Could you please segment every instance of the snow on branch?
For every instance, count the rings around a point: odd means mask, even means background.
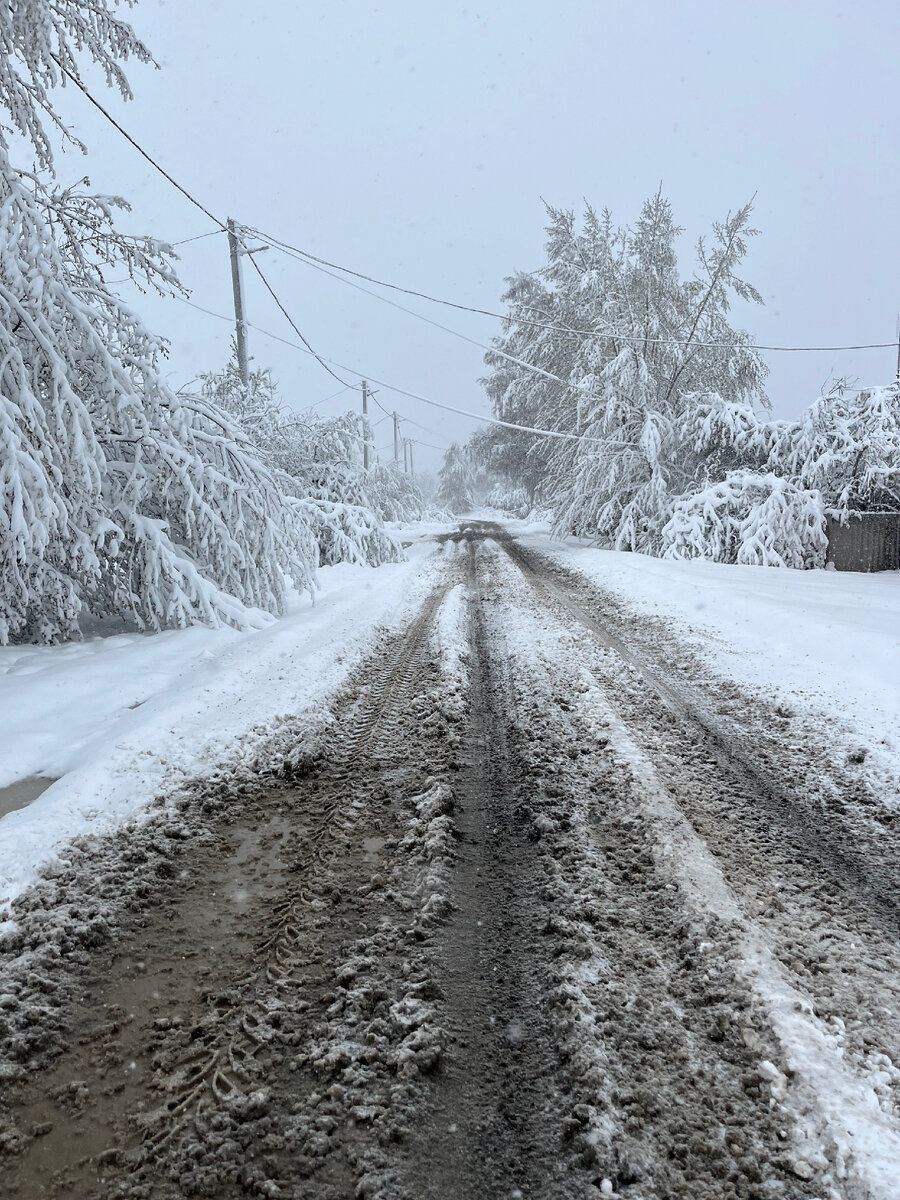
[[[66,140],[83,150],[83,145],[55,111],[50,92],[65,81],[65,71],[78,76],[77,54],[83,54],[102,68],[108,84],[129,100],[133,94],[120,63],[132,58],[143,63],[153,63],[152,54],[136,36],[130,25],[114,15],[116,0],[24,0],[15,0],[0,6],[0,105],[6,110],[15,129],[34,146],[41,168],[52,168],[53,151],[45,120]],[[0,125],[0,149],[8,149],[4,128]]]
[[[777,475],[737,471],[728,473],[724,479],[676,502],[672,516],[663,530],[663,557],[676,559],[707,558],[720,562],[805,569],[824,566],[827,543],[825,531],[825,507],[821,493],[804,489]]]

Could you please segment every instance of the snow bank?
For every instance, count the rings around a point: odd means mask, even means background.
[[[825,571],[785,571],[696,560],[679,562],[555,541],[536,533],[523,540],[621,597],[634,610],[670,619],[678,631],[689,633],[695,651],[717,673],[786,701],[833,716],[841,733],[852,733],[894,755],[900,751],[900,575],[893,573],[866,574]]]
[[[150,635],[125,635],[54,646],[0,647],[0,788],[30,775],[63,776],[31,804],[0,819],[0,909],[24,889],[57,846],[79,834],[105,832],[135,815],[156,796],[229,761],[238,762],[286,716],[315,710],[337,689],[368,648],[377,624],[394,620],[426,590],[437,560],[429,561],[433,546],[416,531],[408,531],[408,561],[375,569],[344,564],[319,571],[322,588],[314,606],[298,599],[288,616],[258,631],[196,628]]]

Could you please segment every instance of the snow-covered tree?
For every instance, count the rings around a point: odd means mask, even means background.
[[[828,509],[844,516],[850,511],[900,511],[900,385],[858,389],[841,382],[807,408],[797,422],[773,424],[770,431],[769,469],[794,479],[799,486],[821,492]]]
[[[300,502],[318,542],[320,565],[330,565],[344,560],[375,565],[403,557],[399,545],[383,526],[385,521],[418,520],[422,511],[422,497],[412,481],[391,466],[376,464],[367,471],[363,466],[362,439],[372,439],[362,416],[349,412],[333,418],[319,418],[311,408],[299,413],[285,409],[270,371],[264,369],[251,372],[249,386],[244,388],[234,359],[223,371],[203,375],[203,396],[235,416],[285,490]]]
[[[436,500],[452,514],[461,514],[470,510],[474,505],[473,488],[473,468],[466,449],[454,442],[445,453],[443,463],[439,472],[440,484]]]
[[[546,265],[533,275],[515,277],[507,293],[508,320],[496,353],[485,358],[495,370],[487,385],[498,417],[578,436],[527,452],[545,457],[546,469],[537,491],[553,507],[557,531],[597,535],[618,547],[658,554],[662,530],[678,497],[693,487],[705,470],[687,435],[699,397],[716,396],[718,402],[749,407],[766,401],[762,389],[766,369],[746,334],[733,330],[727,320],[732,296],[759,301],[758,293],[737,274],[751,234],[748,206],[715,227],[712,242],[698,241],[696,275],[682,280],[676,258],[677,228],[668,202],[660,194],[648,200],[633,228],[616,228],[609,214],[588,210],[578,231],[573,214],[550,209]],[[558,377],[558,383],[500,356],[500,351]]]
[[[17,171],[9,161],[4,133],[0,129],[0,640],[53,640],[74,635],[83,612],[130,617],[140,626],[156,628],[195,621],[248,623],[253,607],[276,613],[283,607],[287,572],[300,587],[312,587],[312,545],[307,524],[238,427],[209,403],[173,396],[159,372],[166,348],[104,282],[111,267],[161,290],[176,288],[171,248],[153,239],[125,237],[113,226],[113,211],[125,202],[53,186],[51,141],[44,122],[67,134],[49,98],[62,67],[76,75],[75,51],[85,52],[103,67],[110,82],[129,95],[119,62],[132,56],[148,62],[149,54],[103,0],[63,0],[53,5],[26,0],[0,12],[0,38],[5,52],[0,74],[0,99],[14,128],[31,140],[44,175]]]

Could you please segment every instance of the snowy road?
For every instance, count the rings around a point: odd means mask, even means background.
[[[439,542],[420,607],[351,674],[310,736],[284,751],[279,773],[206,780],[140,826],[75,845],[50,878],[22,897],[0,963],[0,1191],[22,1197],[174,1200],[183,1196],[467,1200],[619,1196],[634,1200],[790,1197],[825,1200],[892,1200],[900,1195],[900,912],[896,885],[900,830],[863,775],[837,767],[821,724],[720,680],[660,626],[636,616],[610,592],[496,525],[475,522]]]

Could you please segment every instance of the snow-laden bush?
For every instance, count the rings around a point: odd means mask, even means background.
[[[799,485],[821,491],[828,508],[844,516],[850,511],[900,511],[900,385],[856,389],[839,382],[831,391],[809,406],[796,423],[781,423],[774,432],[769,468],[795,479]]]
[[[424,499],[416,481],[393,464],[376,464],[369,470],[366,480],[366,490],[375,513],[384,521],[397,522],[409,522],[422,519],[424,512]]]
[[[673,514],[663,530],[663,557],[676,559],[707,558],[720,562],[804,569],[824,566],[827,543],[825,531],[825,507],[821,493],[799,487],[790,481],[772,474],[736,471],[698,492],[681,498],[674,506]]]
[[[403,559],[401,546],[384,528],[384,522],[420,519],[423,501],[413,481],[393,467],[377,464],[367,471],[363,464],[363,439],[371,436],[362,416],[353,412],[322,419],[311,409],[298,414],[285,410],[269,369],[252,371],[247,389],[243,386],[234,360],[222,371],[203,376],[203,396],[228,411],[239,423],[277,477],[282,488],[298,500],[317,541],[320,566],[345,561],[374,565]]]
[[[485,506],[506,513],[519,519],[524,519],[528,514],[531,508],[526,489],[513,487],[505,483],[498,483],[488,491],[484,499]]]
[[[298,501],[317,541],[320,566],[329,566],[344,562],[362,565],[374,565],[402,560],[402,551],[394,537],[385,529],[381,521],[371,509],[357,505],[309,497]]]

